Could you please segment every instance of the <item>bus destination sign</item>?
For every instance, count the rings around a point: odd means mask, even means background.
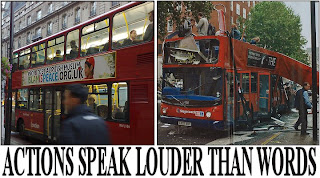
[[[274,69],[276,65],[276,62],[277,58],[273,56],[270,56],[266,54],[259,52],[248,49],[248,53],[247,64],[248,66],[264,68],[270,69]]]
[[[22,76],[22,86],[39,85],[44,84],[59,83],[75,81],[86,80],[102,79],[113,78],[115,77],[115,56],[116,58],[115,51],[111,53],[105,54],[97,56],[83,58],[78,60],[67,61],[59,63],[52,65],[47,65],[40,67],[23,71]]]

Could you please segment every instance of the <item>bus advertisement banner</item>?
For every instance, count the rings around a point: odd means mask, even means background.
[[[23,70],[22,77],[22,86],[39,85],[44,84],[59,83],[75,81],[94,79],[100,79],[115,78],[115,65],[116,51],[111,53],[105,54],[97,56],[89,57],[71,61],[68,61],[52,65],[40,67],[24,71]]]

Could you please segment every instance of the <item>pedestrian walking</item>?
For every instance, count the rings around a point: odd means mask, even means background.
[[[309,99],[308,92],[306,91],[310,89],[310,85],[307,81],[303,84],[303,88],[297,91],[296,93],[295,102],[295,106],[298,111],[299,109],[299,117],[294,126],[295,130],[298,130],[298,127],[301,123],[301,135],[307,135],[308,133],[307,131],[306,133],[307,127],[307,109],[311,109],[312,107],[312,105]]]
[[[67,113],[67,117],[62,123],[62,128],[59,142],[60,144],[77,145],[96,145],[109,144],[109,135],[107,127],[105,121],[98,116],[94,114],[90,108],[85,104],[88,96],[88,89],[84,85],[78,84],[71,84],[73,85],[68,85],[64,93],[64,99],[63,104]]]

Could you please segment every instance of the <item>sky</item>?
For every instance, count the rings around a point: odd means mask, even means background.
[[[306,48],[311,48],[311,19],[310,2],[306,2],[308,1],[304,2],[285,2],[285,3],[288,7],[292,8],[295,14],[300,16],[300,18],[302,26],[302,34],[306,39],[307,41]],[[318,24],[319,18],[319,2],[315,4],[316,16],[316,25],[317,45],[319,48],[319,22]]]

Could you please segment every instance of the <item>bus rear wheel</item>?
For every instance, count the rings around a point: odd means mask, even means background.
[[[21,120],[20,119],[18,126],[18,131],[20,136],[24,136],[25,126],[24,122]]]

